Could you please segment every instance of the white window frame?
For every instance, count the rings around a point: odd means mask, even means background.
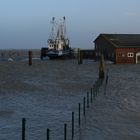
[[[128,52],[127,55],[127,57],[134,57],[134,53],[132,52]]]

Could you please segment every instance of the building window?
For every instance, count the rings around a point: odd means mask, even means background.
[[[122,57],[122,53],[118,53],[118,57]]]
[[[125,54],[120,52],[116,55],[119,57],[125,57]]]
[[[134,53],[132,52],[128,52],[127,55],[129,57],[134,57]]]
[[[125,57],[125,55],[126,54],[122,53],[122,57]]]

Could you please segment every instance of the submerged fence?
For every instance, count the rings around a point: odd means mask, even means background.
[[[62,128],[63,130],[63,139],[66,140],[70,139],[74,140],[76,131],[76,123],[78,126],[80,130],[82,126],[82,122],[85,117],[86,119],[87,112],[92,105],[95,101],[98,96],[101,95],[100,92],[101,87],[102,87],[104,91],[104,95],[106,95],[106,89],[108,82],[108,72],[105,79],[105,81],[102,79],[100,79],[98,78],[89,90],[82,98],[83,100],[79,103],[77,105],[77,112],[72,112],[71,115],[71,125],[69,125],[66,123],[64,123],[64,128]],[[29,123],[26,120],[26,118],[23,118],[22,121],[22,140],[26,140],[26,123]],[[54,131],[49,129],[49,128],[46,128],[46,140],[52,140],[53,138],[51,136],[51,132]],[[69,134],[71,133],[71,137],[70,135],[68,137],[68,132]],[[76,117],[77,113],[79,115]],[[78,120],[76,119],[75,118],[78,118]],[[72,127],[69,129],[67,128]],[[70,132],[68,131],[72,131]]]

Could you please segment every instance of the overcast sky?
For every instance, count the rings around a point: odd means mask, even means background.
[[[39,49],[43,46],[46,46],[47,40],[49,36],[51,27],[50,21],[52,17],[56,17],[56,19],[60,19],[64,16],[66,17],[67,31],[68,36],[70,40],[72,48],[86,48],[88,49],[93,48],[93,40],[101,33],[140,33],[140,0],[0,0],[0,49],[9,48],[35,48]]]

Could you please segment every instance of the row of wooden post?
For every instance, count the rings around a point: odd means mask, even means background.
[[[83,115],[85,118],[86,114],[86,108],[89,109],[90,105],[90,103],[94,103],[93,102],[98,95],[99,93],[99,89],[101,86],[103,81],[101,80],[103,79],[98,79],[95,83],[91,89],[90,87],[90,94],[88,91],[85,98],[85,95],[83,98]],[[74,134],[75,130],[74,132],[75,127],[74,125],[75,123],[74,112],[72,112],[72,117],[71,132],[71,137],[73,140],[74,136]],[[25,128],[26,120],[24,117],[22,120],[22,140],[25,140],[25,134],[26,130]],[[82,104],[78,103],[78,124],[80,128],[81,125],[81,105]],[[65,122],[64,127],[64,140],[67,140],[67,125]],[[47,140],[50,140],[50,129],[47,129],[46,135]]]
[[[90,95],[89,92],[87,92],[87,108],[91,107],[89,105],[91,101],[92,104],[93,100],[94,99],[95,99],[99,92],[99,89],[102,84],[103,80],[102,78],[104,78],[104,74],[103,76],[104,72],[103,69],[104,69],[102,65],[103,65],[103,63],[101,60],[102,63],[100,64],[101,66],[100,65],[101,70],[99,70],[99,80],[98,78],[96,82],[95,80],[95,83],[91,89],[90,90]],[[22,120],[22,140],[25,140],[25,131],[26,133],[25,128],[26,120],[24,117]],[[78,107],[78,122],[80,128],[81,122],[81,105],[79,102]],[[79,48],[78,50],[78,64],[82,64],[83,63],[82,60],[82,54]],[[86,97],[84,97],[83,100],[83,114],[85,118],[86,112]],[[72,132],[72,140],[74,137],[74,112],[72,112],[72,130],[71,128]],[[67,140],[67,124],[64,124],[64,140]],[[30,51],[28,52],[29,56],[29,66],[33,65],[32,64],[32,51]],[[47,140],[50,140],[50,129],[47,129]],[[106,80],[106,84],[107,86],[108,78],[108,74]],[[89,97],[90,96],[90,99]]]
[[[86,106],[88,110],[90,106],[90,103],[93,103],[93,99],[94,101],[95,99],[98,95],[99,91],[99,89],[101,86],[103,81],[102,79],[98,79],[90,90],[90,95],[88,91],[86,97],[84,95],[83,102],[83,115],[85,118],[86,114]],[[80,128],[81,125],[81,105],[82,104],[78,103],[78,124]],[[72,112],[72,130],[71,128],[72,132],[72,140],[74,137],[74,112]],[[67,140],[67,124],[64,124],[64,140]]]

